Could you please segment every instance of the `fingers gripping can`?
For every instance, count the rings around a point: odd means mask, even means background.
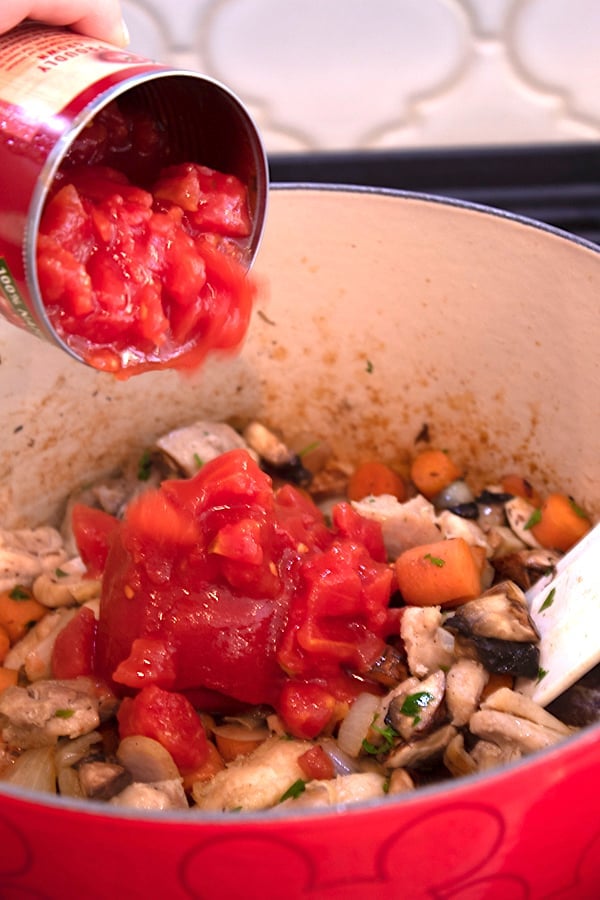
[[[81,35],[29,22],[0,37],[0,311],[8,321],[78,356],[55,331],[46,313],[37,275],[36,248],[41,215],[56,173],[75,140],[93,125],[94,117],[114,100],[126,103],[131,110],[146,112],[166,136],[167,165],[192,161],[236,176],[248,187],[251,227],[244,256],[249,266],[260,243],[266,211],[268,170],[264,149],[256,127],[241,101],[221,83],[192,71],[175,69]],[[140,166],[145,165],[142,152]]]

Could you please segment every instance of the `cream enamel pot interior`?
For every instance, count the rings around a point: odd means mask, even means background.
[[[256,267],[263,290],[241,355],[211,362],[200,375],[186,380],[173,373],[148,374],[123,384],[83,366],[55,348],[0,322],[0,405],[3,437],[0,448],[0,526],[21,526],[53,517],[68,487],[111,468],[130,452],[138,453],[162,431],[197,418],[258,417],[287,431],[307,430],[325,435],[350,458],[398,456],[398,447],[409,452],[425,422],[438,445],[450,448],[476,480],[509,468],[529,472],[542,487],[567,489],[597,517],[600,512],[600,250],[542,226],[488,210],[416,195],[367,190],[295,186],[272,190],[266,228]],[[360,898],[375,897],[514,900],[551,897],[593,900],[600,885],[600,725],[555,748],[503,770],[375,803],[324,813],[200,816],[194,814],[118,813],[104,806],[52,799],[6,788],[0,791],[0,896],[4,898],[184,898]]]

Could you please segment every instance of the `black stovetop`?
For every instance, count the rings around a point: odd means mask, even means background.
[[[571,144],[444,149],[271,155],[269,162],[272,182],[299,182],[364,185],[430,193],[492,206],[544,222],[600,244],[600,143]]]

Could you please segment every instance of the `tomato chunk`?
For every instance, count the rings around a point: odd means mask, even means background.
[[[119,726],[119,733],[121,738],[134,735],[141,735],[154,739],[169,751],[181,772],[191,771],[201,766],[206,762],[209,753],[207,737],[200,718],[189,701],[181,694],[167,691],[155,685],[146,686],[133,698],[125,698],[122,702],[117,715]]]

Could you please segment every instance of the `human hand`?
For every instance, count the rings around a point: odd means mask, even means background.
[[[69,26],[75,31],[84,35],[97,38],[122,47],[128,45],[129,37],[126,26],[122,18],[119,0],[0,0],[0,33],[8,31],[26,18],[57,26]]]

